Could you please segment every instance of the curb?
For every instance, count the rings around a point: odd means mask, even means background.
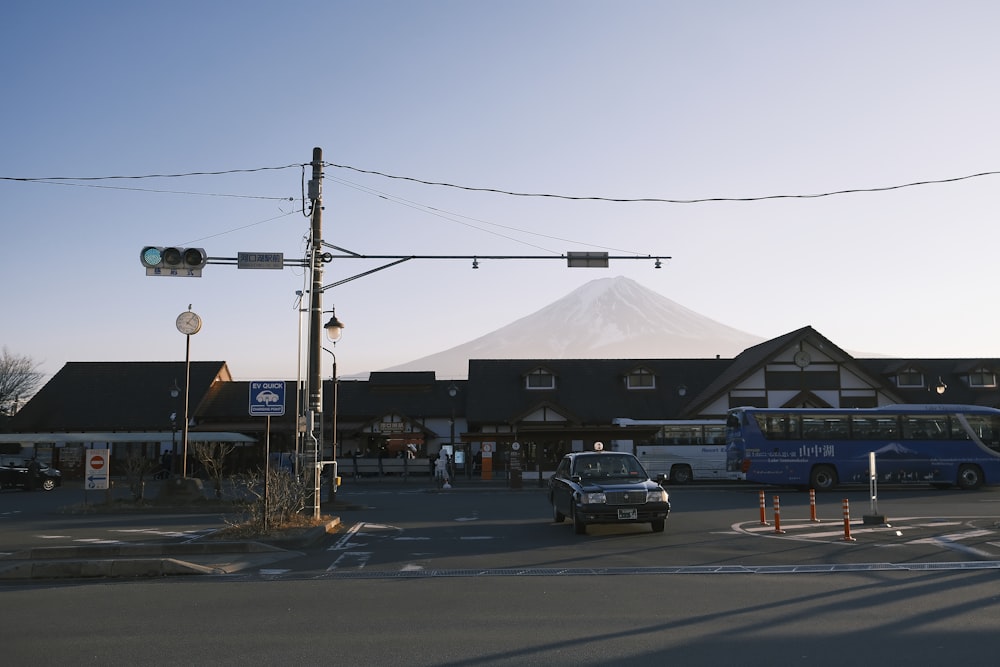
[[[270,562],[298,554],[293,549],[307,548],[317,543],[328,534],[335,532],[341,523],[338,517],[325,524],[311,529],[296,537],[246,541],[197,541],[178,544],[148,544],[144,543],[109,545],[42,547],[20,551],[0,559],[0,581],[100,578],[153,578],[184,575],[213,575],[228,574],[258,564],[262,561]],[[189,559],[209,560],[210,564],[199,564]]]

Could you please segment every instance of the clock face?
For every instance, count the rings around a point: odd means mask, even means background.
[[[188,311],[179,315],[176,320],[176,327],[182,334],[191,335],[200,331],[202,324],[201,318],[195,313]]]
[[[795,354],[794,359],[794,363],[800,367],[800,368],[804,368],[811,363],[811,358],[808,352],[801,350]]]

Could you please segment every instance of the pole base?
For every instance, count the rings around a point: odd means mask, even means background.
[[[887,517],[884,515],[877,514],[875,515],[863,515],[863,525],[887,525]]]

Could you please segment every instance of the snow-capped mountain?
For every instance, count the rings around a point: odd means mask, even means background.
[[[549,358],[553,359],[678,358],[731,358],[765,339],[727,326],[699,314],[627,278],[616,277],[592,280],[552,304],[481,337],[435,354],[383,370],[392,371],[436,371],[438,377],[462,378],[467,376],[469,359]]]

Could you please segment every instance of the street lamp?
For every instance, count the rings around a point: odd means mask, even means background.
[[[345,326],[336,316],[334,308],[331,312],[331,319],[324,325],[327,335],[331,342],[335,343],[339,341],[342,336],[343,330]]]

